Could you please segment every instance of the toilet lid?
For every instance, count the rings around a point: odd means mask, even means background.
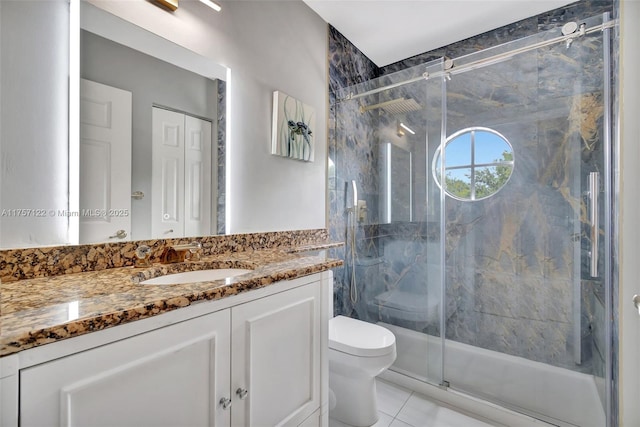
[[[392,332],[383,327],[373,324],[343,316],[337,316],[329,320],[329,347],[335,350],[358,356],[371,357],[385,355],[393,351],[395,344],[395,337]]]

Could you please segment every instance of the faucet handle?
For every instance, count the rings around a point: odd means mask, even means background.
[[[137,258],[140,259],[144,259],[150,254],[151,250],[150,246],[144,245],[139,245],[136,249],[135,253]]]
[[[150,261],[149,257],[151,253],[151,248],[146,245],[140,245],[136,248],[135,253],[137,260],[135,265],[138,267],[146,267],[150,266]]]
[[[193,242],[190,247],[189,250],[190,254],[189,258],[190,260],[199,261],[200,259],[200,252],[202,249],[202,244],[199,242]]]

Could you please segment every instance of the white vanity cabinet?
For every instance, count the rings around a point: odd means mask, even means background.
[[[231,414],[231,426],[270,426],[283,425],[297,426],[320,407],[320,338],[321,334],[320,301],[320,286],[299,288],[232,308],[232,360],[231,364],[233,403]]]
[[[53,353],[61,356],[19,369],[19,427],[66,426],[142,427],[147,426],[318,426],[327,424],[327,339],[329,272],[273,285],[220,300],[198,304],[148,319],[165,325],[99,345],[77,345],[78,340],[100,333],[90,334],[66,341],[74,344],[73,352],[68,354],[60,348],[64,341],[50,345],[58,346]],[[45,351],[44,347],[24,351],[26,365],[44,356],[29,357],[29,351]],[[191,311],[189,318],[176,322],[163,316],[177,317],[181,311]],[[139,321],[110,329],[115,330],[146,321]]]
[[[229,426],[229,411],[217,411],[215,401],[229,396],[229,376],[230,314],[227,310],[200,317],[25,369],[20,371],[20,427],[64,426],[207,426]]]

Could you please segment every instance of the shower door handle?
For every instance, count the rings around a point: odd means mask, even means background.
[[[589,254],[590,256],[590,273],[591,277],[598,277],[598,265],[599,243],[599,221],[598,198],[600,185],[599,172],[591,172],[589,176],[590,222],[590,229],[591,249]]]

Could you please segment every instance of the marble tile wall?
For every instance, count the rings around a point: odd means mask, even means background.
[[[377,112],[359,113],[356,103],[338,102],[340,89],[377,78],[377,66],[334,28],[329,25],[329,121],[328,125],[329,161],[329,233],[332,240],[348,242],[347,233],[347,199],[352,199],[351,181],[355,180],[358,187],[359,198],[366,200],[369,207],[368,215],[371,220],[378,216],[376,211],[378,192],[376,131],[375,127]],[[352,314],[353,308],[349,302],[349,280],[353,263],[346,263],[349,265],[334,270],[334,310],[336,314]],[[363,253],[375,255],[375,248],[367,247],[365,235],[372,232],[361,225],[354,228],[357,235],[358,256],[363,256]],[[333,249],[331,256],[346,260],[352,249],[351,243],[347,243],[345,247]]]
[[[573,326],[572,298],[578,276],[586,279],[585,265],[575,265],[574,254],[589,247],[583,216],[586,201],[580,197],[589,171],[603,169],[598,163],[602,121],[602,56],[599,42],[591,40],[571,47],[548,49],[493,69],[468,73],[454,79],[448,89],[447,134],[466,126],[491,125],[512,140],[518,161],[511,183],[496,196],[476,204],[447,200],[447,338],[575,370],[601,374],[605,366],[598,347],[604,331],[592,328],[593,319],[602,311],[601,282],[589,282],[591,286],[582,286],[581,327],[577,332]],[[361,300],[353,305],[348,298],[348,274],[336,276],[336,311],[371,321],[378,321],[384,313],[371,311],[371,302],[384,292],[413,286],[411,281],[435,276],[428,262],[438,256],[431,243],[438,242],[437,203],[421,207],[416,200],[414,223],[379,225],[374,221],[357,228],[355,269]],[[364,59],[335,29],[330,32],[330,71],[336,74],[329,92],[378,75],[393,82],[393,74],[444,56],[455,58],[554,28],[608,11],[616,14],[616,1],[583,1],[375,70]],[[351,106],[336,102],[335,95],[331,98],[332,116],[330,144],[334,154],[347,160],[334,165],[330,234],[345,236],[344,193],[345,181],[353,179],[375,192],[379,155],[375,148],[397,125],[384,114],[369,116],[359,113],[356,101]],[[408,327],[438,335],[435,323],[415,324]],[[413,184],[438,199],[437,190],[416,178]],[[410,93],[424,108],[430,108],[423,90]],[[433,148],[416,157],[429,167]],[[581,349],[573,349],[574,333],[581,333]],[[399,93],[382,93],[379,100],[396,98]],[[570,239],[574,231],[583,236],[579,244]],[[576,352],[582,355],[582,365],[573,362]],[[348,273],[351,263],[347,256],[344,271]],[[582,165],[569,161],[582,158]],[[424,131],[415,140],[424,141]]]

